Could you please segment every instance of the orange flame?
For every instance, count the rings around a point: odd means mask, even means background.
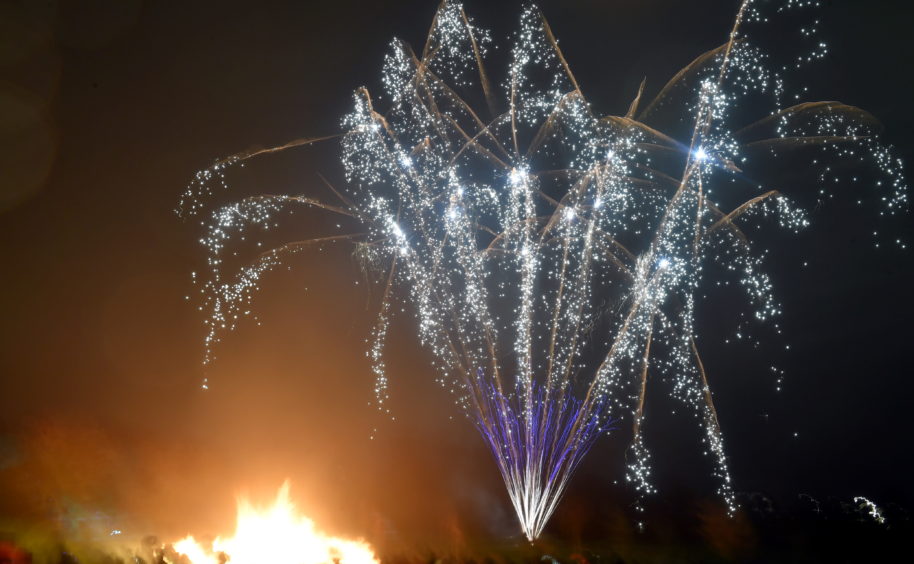
[[[210,547],[204,547],[190,535],[172,545],[176,552],[183,555],[193,564],[222,564],[227,556],[229,564],[380,564],[371,546],[362,541],[330,537],[315,529],[315,523],[306,516],[298,514],[289,496],[289,481],[282,485],[272,506],[259,511],[245,498],[239,499],[235,534],[230,538],[216,538]]]

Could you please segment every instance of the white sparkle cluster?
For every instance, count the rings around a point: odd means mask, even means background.
[[[553,453],[586,448],[582,428],[609,429],[609,414],[632,417],[633,438],[627,479],[643,494],[655,492],[643,431],[648,381],[658,377],[698,416],[724,499],[734,506],[722,436],[696,332],[696,310],[706,285],[742,285],[755,307],[754,320],[766,321],[781,313],[763,264],[766,251],[752,242],[748,232],[773,214],[789,230],[806,226],[806,216],[771,186],[743,171],[758,161],[774,163],[787,151],[809,146],[871,161],[888,182],[881,190],[888,211],[905,205],[906,188],[899,164],[874,135],[874,119],[861,110],[831,101],[782,107],[783,79],[765,67],[766,56],[742,27],[766,22],[769,16],[753,2],[742,1],[726,44],[698,57],[646,103],[640,90],[625,115],[595,115],[545,20],[534,6],[523,10],[504,81],[492,84],[483,65],[491,40],[453,1],[440,6],[421,54],[394,40],[384,62],[382,112],[364,87],[355,93],[353,110],[343,119],[342,156],[347,185],[338,207],[302,196],[263,196],[218,208],[206,224],[210,274],[202,289],[210,315],[208,349],[248,308],[260,276],[302,243],[273,249],[226,281],[220,261],[227,244],[253,226],[267,227],[286,205],[297,203],[351,216],[365,232],[352,238],[365,259],[377,266],[384,291],[368,354],[375,372],[377,403],[385,412],[388,386],[384,347],[395,302],[408,303],[417,315],[419,340],[433,352],[436,377],[488,437],[521,433],[493,449],[524,531],[531,539],[540,534],[577,464],[561,462],[554,473],[545,468]],[[201,173],[188,190],[184,210],[195,214],[225,165],[245,160],[245,155]],[[768,115],[749,125],[738,123],[742,98],[775,100]],[[549,425],[550,411],[575,408],[567,434]],[[504,425],[509,413],[516,414],[518,426]],[[805,7],[809,2],[787,1],[785,7]],[[666,132],[685,122],[686,133]]]

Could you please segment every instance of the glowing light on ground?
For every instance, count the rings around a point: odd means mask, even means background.
[[[285,482],[271,506],[259,509],[245,499],[239,499],[235,534],[229,538],[217,538],[207,547],[190,535],[172,545],[174,550],[188,559],[191,564],[222,564],[226,558],[233,564],[379,564],[371,546],[365,542],[329,536],[318,530],[312,520],[298,512],[289,495],[289,483]]]

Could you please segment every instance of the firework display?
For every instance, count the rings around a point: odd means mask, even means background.
[[[388,414],[388,377],[384,349],[398,301],[415,311],[419,341],[433,353],[435,377],[473,421],[494,456],[525,535],[532,540],[540,535],[577,466],[596,439],[625,420],[633,431],[627,478],[642,495],[654,492],[649,452],[642,438],[649,377],[669,382],[668,391],[698,414],[723,498],[735,507],[721,431],[699,346],[695,317],[707,285],[742,285],[754,310],[748,321],[767,322],[780,313],[765,266],[766,250],[751,235],[770,216],[786,229],[797,230],[808,224],[804,212],[754,168],[757,163],[775,163],[789,151],[813,151],[821,185],[833,180],[828,158],[840,157],[875,170],[887,212],[904,207],[906,186],[897,159],[877,138],[877,121],[863,110],[836,102],[781,103],[788,97],[780,73],[768,68],[768,56],[752,39],[769,17],[785,9],[809,9],[811,2],[787,1],[779,5],[742,1],[725,44],[700,56],[670,80],[651,101],[642,100],[643,83],[624,115],[597,115],[581,89],[545,19],[535,7],[524,8],[502,80],[493,82],[485,65],[493,40],[456,2],[443,1],[421,53],[395,40],[384,60],[383,96],[375,100],[366,88],[358,89],[340,134],[232,156],[197,174],[180,203],[184,216],[203,214],[209,270],[200,281],[207,318],[206,362],[211,362],[221,334],[248,314],[262,275],[303,249],[320,242],[349,241],[379,281],[383,296],[367,352],[375,373],[377,406]],[[261,195],[213,207],[213,187],[226,185],[225,170],[264,153],[340,138],[345,187],[333,190],[340,201],[330,204],[308,195]],[[238,272],[226,272],[224,257],[237,242],[277,223],[279,216],[301,205],[344,216],[357,231],[290,243],[268,250]],[[741,102],[768,103],[757,121],[745,123]],[[798,58],[800,64],[822,56],[825,46],[814,41],[814,51]]]

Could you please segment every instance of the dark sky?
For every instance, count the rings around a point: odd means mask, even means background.
[[[346,247],[297,258],[292,269],[269,275],[257,306],[263,326],[248,323],[224,340],[208,393],[200,391],[203,324],[190,295],[190,272],[203,266],[197,228],[172,212],[188,179],[215,158],[249,148],[335,132],[357,86],[377,87],[383,52],[394,35],[420,46],[436,6],[432,0],[389,2],[107,2],[0,3],[0,187],[0,511],[0,515],[57,520],[63,498],[84,509],[95,505],[138,529],[181,534],[192,528],[216,531],[226,528],[236,490],[266,497],[288,476],[303,506],[330,527],[376,538],[447,537],[457,528],[492,536],[514,534],[514,525],[496,472],[474,431],[429,378],[428,358],[413,341],[413,320],[406,315],[395,327],[391,364],[394,422],[384,422],[368,405],[373,384],[364,352],[374,304]],[[848,498],[857,494],[912,507],[911,396],[912,253],[887,244],[874,250],[871,232],[911,234],[911,217],[877,223],[878,210],[850,207],[855,186],[815,212],[808,232],[778,240],[771,273],[787,312],[781,321],[792,350],[776,340],[756,352],[710,344],[706,357],[738,491],[760,491],[787,502],[801,493]],[[567,0],[540,3],[584,91],[600,111],[622,114],[644,75],[650,95],[693,57],[723,42],[735,11],[733,1]],[[810,88],[810,99],[833,99],[865,108],[885,123],[885,137],[908,161],[913,154],[911,96],[912,44],[906,2],[826,1],[821,18],[831,53],[801,77]],[[661,416],[647,432],[656,460],[661,491],[711,499],[714,488],[690,418]],[[624,428],[598,446],[580,472],[564,506],[586,515],[625,514],[632,493],[613,482],[623,478]],[[319,191],[316,173],[339,174],[332,149],[290,153],[261,163],[263,190]],[[520,3],[467,1],[468,11],[500,38],[512,31]],[[779,395],[767,370],[773,359],[788,373]],[[721,343],[724,331],[712,323],[707,342]],[[319,232],[320,217],[300,217]]]

